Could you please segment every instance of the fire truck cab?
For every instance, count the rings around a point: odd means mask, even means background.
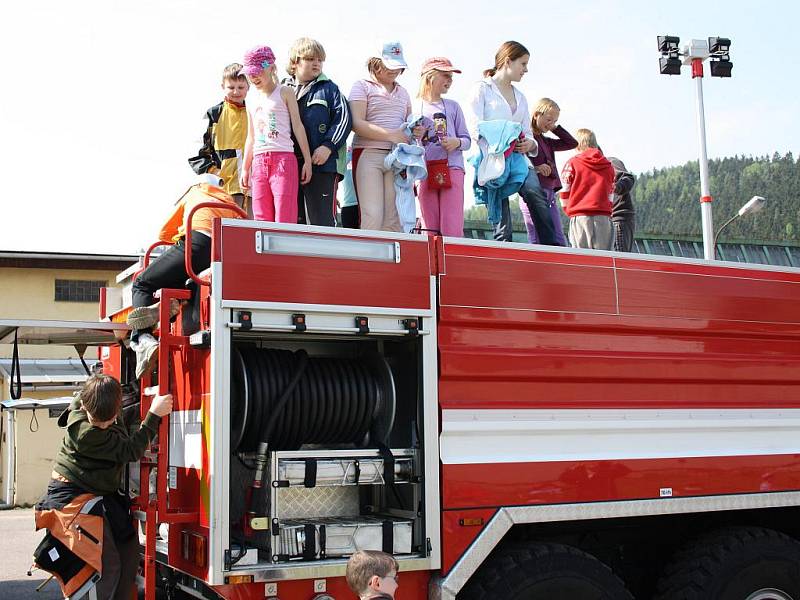
[[[159,589],[175,597],[240,599],[326,600],[352,597],[343,577],[347,559],[357,548],[390,551],[400,563],[399,599],[596,598],[800,599],[800,273],[793,269],[446,238],[217,219],[213,231],[212,267],[186,290],[163,290],[158,368],[139,383],[133,379],[133,353],[115,337],[96,339],[104,371],[139,390],[143,415],[155,390],[174,394],[174,410],[147,456],[129,469],[128,484],[141,522],[145,599],[152,600]],[[124,333],[128,305],[100,308],[107,325]],[[184,300],[179,317],[170,324],[169,299]],[[13,327],[26,342],[26,327],[6,321],[6,338]]]

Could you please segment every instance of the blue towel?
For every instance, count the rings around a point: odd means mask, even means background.
[[[483,149],[470,159],[475,169],[475,176],[473,187],[476,204],[487,204],[488,220],[494,224],[499,223],[502,218],[502,211],[501,200],[519,191],[527,176],[529,161],[521,154],[513,151],[505,161],[503,173],[485,182],[483,186],[479,185],[478,178],[480,166],[484,159]],[[492,120],[478,122],[478,135],[485,140],[487,154],[496,158],[503,155],[510,146],[512,142],[518,138],[521,131],[521,125],[517,122],[502,120]],[[478,144],[479,148],[484,145]]]
[[[394,175],[394,183],[396,194],[396,206],[403,233],[409,232],[416,226],[416,209],[414,191],[414,182],[427,178],[427,170],[424,157],[425,149],[417,144],[406,144],[402,143],[395,145],[390,153],[386,156],[384,164],[385,168],[392,171]],[[407,127],[409,131],[413,125]]]

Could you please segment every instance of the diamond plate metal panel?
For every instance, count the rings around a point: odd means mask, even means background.
[[[280,488],[277,493],[277,513],[280,519],[293,519],[313,517],[332,517],[355,516],[359,515],[358,488],[353,486],[345,487],[289,488]]]

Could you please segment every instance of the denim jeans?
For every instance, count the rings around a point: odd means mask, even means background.
[[[558,245],[563,246],[569,246],[568,242],[564,234],[561,219],[561,210],[556,201],[557,192],[551,189],[545,188],[543,190],[546,195]],[[532,218],[530,214],[526,203],[520,198],[518,204],[524,220],[528,236],[529,243],[534,244],[539,244],[538,235]]]
[[[541,187],[537,173],[534,169],[529,169],[527,177],[520,191],[520,195],[527,207],[535,228],[539,244],[561,246],[551,212],[550,203],[546,191]]]
[[[508,197],[501,200],[501,220],[495,224],[494,237],[496,241],[512,241],[513,227]],[[535,194],[537,189],[539,193],[543,193],[538,180],[538,176],[533,169],[529,169],[528,174],[519,191],[520,197],[530,206],[529,200],[525,197]]]

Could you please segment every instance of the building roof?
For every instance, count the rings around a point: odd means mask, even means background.
[[[113,344],[118,340],[117,336],[125,337],[130,328],[126,323],[113,323],[107,320],[103,321],[87,321],[69,320],[61,321],[45,319],[0,319],[0,344],[53,345],[71,346],[82,345],[89,345],[93,346]]]
[[[128,268],[131,264],[139,261],[139,255],[97,254],[83,253],[38,252],[34,251],[10,251],[0,250],[0,267],[23,268],[89,269],[94,270],[109,270],[120,271]]]
[[[17,400],[10,399],[0,402],[0,408],[4,410],[15,410],[43,408],[47,408],[62,409],[68,407],[73,399],[72,395],[56,398],[40,399],[21,398]]]
[[[80,359],[20,359],[20,376],[22,384],[76,384],[86,381],[87,375]],[[12,359],[0,359],[0,378],[10,381]],[[96,362],[92,360],[87,362]]]

